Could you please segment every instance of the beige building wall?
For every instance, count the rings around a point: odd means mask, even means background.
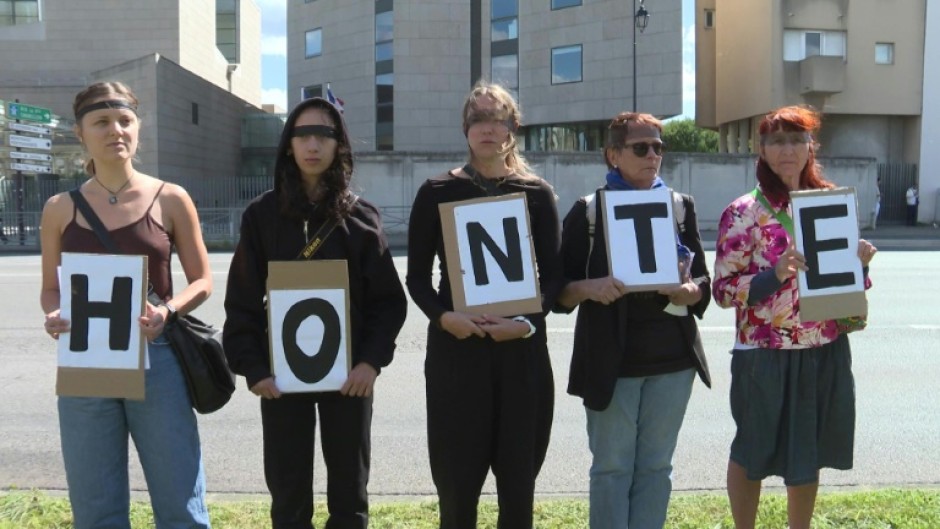
[[[919,156],[919,129],[923,81],[925,0],[884,3],[841,0],[773,0],[758,2],[750,0],[696,0],[696,37],[701,44],[697,52],[696,109],[698,125],[719,129],[723,151],[740,152],[756,142],[756,122],[766,111],[788,104],[810,104],[821,110],[827,119],[820,138],[833,156],[873,156],[882,161],[916,161]],[[812,56],[797,60],[785,60],[784,34],[788,30],[844,33],[844,54],[840,56]],[[894,63],[875,64],[875,43],[894,44]],[[714,8],[715,28],[704,29],[704,10]]]

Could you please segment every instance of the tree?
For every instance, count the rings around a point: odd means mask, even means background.
[[[692,118],[678,120],[669,121],[665,123],[662,138],[667,145],[668,150],[672,152],[718,152],[719,142],[718,132],[697,127]]]

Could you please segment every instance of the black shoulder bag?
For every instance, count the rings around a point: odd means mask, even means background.
[[[213,412],[223,407],[230,399],[235,389],[235,378],[228,366],[223,349],[221,331],[191,315],[170,316],[165,325],[164,332],[180,364],[193,408],[198,412],[204,414]],[[78,189],[70,190],[70,196],[89,224],[100,241],[110,253],[122,254],[99,218]],[[160,305],[163,301],[151,291],[147,299],[154,305]]]

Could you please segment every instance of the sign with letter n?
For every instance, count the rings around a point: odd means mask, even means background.
[[[515,193],[506,195],[467,200],[439,205],[446,260],[455,311],[478,315],[509,316],[542,312],[541,295],[538,281],[534,247],[525,193]]]
[[[144,399],[145,385],[145,341],[137,318],[144,314],[147,288],[147,257],[135,255],[102,255],[63,253],[59,274],[60,292],[60,317],[70,321],[70,332],[60,334],[58,341],[57,395],[68,396]]]
[[[681,284],[680,279],[676,227],[674,219],[672,193],[670,189],[664,187],[650,190],[601,191],[605,237],[607,245],[609,270],[614,277],[620,280],[634,291],[649,291]]]
[[[794,191],[790,193],[794,220],[794,232],[796,248],[805,258],[807,270],[798,272],[799,314],[802,321],[816,321],[866,315],[867,311],[862,265],[858,255],[859,229],[855,188],[838,188],[829,190]]]
[[[269,262],[267,286],[268,330],[272,370],[278,389],[283,392],[318,392],[339,390],[347,380],[351,359],[349,283],[347,262],[343,260],[297,260],[299,261]]]

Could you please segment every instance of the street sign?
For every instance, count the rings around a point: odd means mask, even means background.
[[[52,113],[50,109],[28,105],[20,103],[9,102],[7,106],[8,111],[7,116],[10,119],[15,119],[31,121],[43,123],[50,123],[52,118]]]
[[[7,127],[12,130],[37,134],[46,135],[50,135],[50,129],[46,127],[21,123],[9,122]]]
[[[40,153],[36,153],[15,151],[11,151],[9,154],[10,157],[15,159],[52,162],[52,156],[48,154]]]
[[[9,137],[9,145],[13,147],[47,150],[51,150],[51,139],[29,137],[10,134]]]
[[[11,170],[36,173],[51,173],[51,167],[45,165],[29,164],[23,163],[11,162],[9,166]]]

